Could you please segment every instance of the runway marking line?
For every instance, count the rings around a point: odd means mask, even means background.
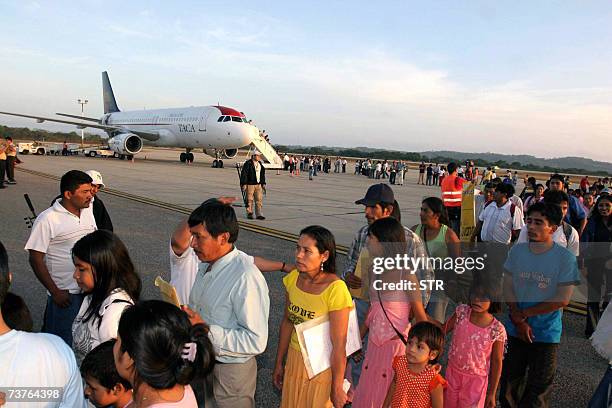
[[[192,209],[146,197],[141,196],[110,188],[104,188],[101,192],[107,194],[149,205],[188,215],[192,213]],[[240,227],[248,231],[293,242],[297,242],[299,236],[292,233],[254,224],[239,220]],[[60,180],[60,177],[46,173],[38,171],[22,168],[18,168],[18,170],[34,175],[54,180]],[[348,247],[341,245],[337,245],[337,253],[347,255],[348,251]]]
[[[105,188],[100,192],[137,202],[180,213],[187,215],[191,214],[192,210],[186,207],[181,206],[141,196],[136,195],[118,190]],[[267,227],[256,225],[238,220],[240,227],[248,231],[296,243],[299,237],[295,234]],[[571,301],[565,310],[586,316],[586,303]],[[59,181],[60,177],[38,171],[22,168],[17,168],[17,170],[34,175],[54,180]],[[348,247],[341,245],[337,245],[337,253],[344,255],[348,255]]]

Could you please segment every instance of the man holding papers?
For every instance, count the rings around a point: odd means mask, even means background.
[[[245,408],[255,406],[254,398],[257,374],[257,366],[255,356],[264,352],[268,337],[269,297],[267,285],[263,276],[254,264],[252,257],[235,248],[234,243],[237,238],[239,229],[236,215],[232,207],[217,200],[209,200],[193,211],[189,218],[188,223],[192,237],[190,246],[202,263],[196,275],[189,297],[189,308],[183,307],[193,324],[204,321],[210,328],[209,337],[215,349],[216,362],[211,379],[213,396],[217,407]]]
[[[336,257],[334,236],[326,229],[319,226],[310,226],[301,231],[296,250],[296,268],[282,279],[287,291],[285,313],[280,327],[279,342],[273,378],[275,386],[282,390],[282,398],[281,407],[292,408],[331,407],[343,407],[347,401],[347,396],[343,388],[346,359],[346,349],[349,314],[352,304],[351,296],[345,283],[336,276],[335,269]],[[328,314],[332,347],[330,368],[309,379],[294,326]]]

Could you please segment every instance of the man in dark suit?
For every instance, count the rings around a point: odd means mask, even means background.
[[[246,192],[247,198],[247,218],[253,219],[253,201],[255,201],[255,215],[258,220],[264,220],[265,218],[262,213],[263,196],[263,192],[265,189],[266,180],[265,179],[265,168],[262,161],[260,161],[260,154],[258,151],[254,151],[251,160],[246,161],[242,169],[240,179],[241,189]]]

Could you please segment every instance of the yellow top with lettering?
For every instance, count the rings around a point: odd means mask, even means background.
[[[299,276],[299,272],[296,268],[282,279],[287,291],[289,300],[288,311],[288,319],[294,326],[309,320],[328,314],[329,312],[353,307],[352,298],[344,281],[340,279],[333,282],[320,294],[313,294],[305,292],[297,287],[297,281]],[[290,346],[299,351],[300,347],[295,329],[293,330],[290,343]]]

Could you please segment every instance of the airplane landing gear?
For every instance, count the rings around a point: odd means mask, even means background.
[[[219,160],[219,155],[217,150],[215,150],[215,160],[213,160],[212,167],[213,168],[223,168],[224,166],[223,162],[220,158]]]
[[[185,163],[193,163],[194,160],[194,156],[192,152],[191,154],[191,149],[187,147],[186,152],[181,153],[179,157],[180,162]]]

